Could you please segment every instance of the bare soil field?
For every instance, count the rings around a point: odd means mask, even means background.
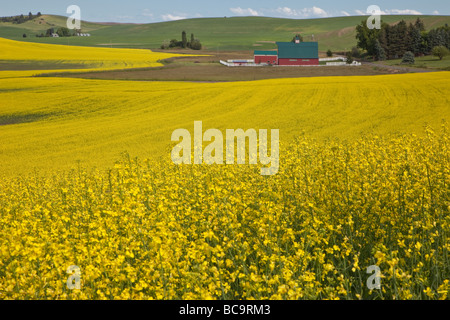
[[[90,67],[85,64],[69,63],[58,61],[37,61],[15,60],[14,61],[8,60],[0,60],[0,71],[11,71],[34,70],[49,70],[72,69],[84,69]]]
[[[165,66],[154,68],[135,69],[69,74],[54,74],[51,76],[58,76],[93,79],[137,80],[148,81],[189,81],[212,82],[241,81],[247,81],[282,78],[316,77],[329,76],[356,76],[389,74],[415,72],[410,69],[391,68],[390,66],[364,64],[361,66],[336,66],[304,67],[278,67],[274,66],[258,67],[227,67],[219,63],[220,60],[245,59],[253,59],[253,51],[225,52],[202,51],[198,53],[209,56],[191,56],[171,58],[162,62]],[[187,53],[192,54],[197,52],[182,50],[169,51],[165,50],[162,52],[179,53]]]

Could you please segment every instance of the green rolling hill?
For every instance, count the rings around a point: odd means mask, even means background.
[[[158,49],[164,41],[168,42],[171,38],[181,39],[181,33],[184,29],[188,34],[194,33],[196,38],[200,39],[206,50],[239,50],[268,49],[275,48],[274,41],[288,41],[297,33],[301,33],[307,42],[313,39],[319,42],[319,47],[321,51],[331,50],[336,51],[345,51],[356,45],[355,34],[355,26],[366,18],[361,16],[295,20],[297,19],[289,19],[262,17],[203,18],[146,24],[117,24],[82,22],[82,28],[84,32],[89,32],[92,37],[48,38],[37,38],[35,35],[53,27],[65,26],[67,18],[62,16],[44,15],[22,24],[0,23],[0,37],[17,40],[70,45],[103,46]],[[425,23],[427,29],[438,27],[450,23],[450,16],[419,16]],[[383,16],[383,21],[390,23],[395,23],[403,19],[408,22],[416,20],[417,16],[391,16]],[[23,38],[23,33],[27,34],[27,38]]]

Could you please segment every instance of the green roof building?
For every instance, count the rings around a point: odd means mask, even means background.
[[[256,50],[254,53],[255,57],[255,63],[264,63],[288,66],[303,65],[319,65],[319,55],[318,42],[300,42],[299,40],[295,42],[276,42],[278,49],[277,51],[260,51]]]

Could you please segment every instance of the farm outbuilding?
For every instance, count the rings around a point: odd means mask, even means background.
[[[276,42],[278,49],[277,51],[254,51],[254,60],[256,64],[268,64],[284,66],[310,66],[319,65],[319,57],[318,42],[300,42],[299,40],[295,42]]]
[[[263,63],[275,65],[278,64],[278,52],[276,51],[255,51],[254,54],[255,59],[254,60],[256,64],[263,64]]]

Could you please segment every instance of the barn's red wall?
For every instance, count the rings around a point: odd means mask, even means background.
[[[278,64],[281,65],[319,65],[319,59],[287,59],[281,58],[283,59],[279,59]],[[291,61],[291,60],[295,60],[296,61]]]
[[[255,56],[255,63],[260,64],[260,63],[264,63],[277,64],[277,56]],[[271,62],[268,62],[269,61]]]

